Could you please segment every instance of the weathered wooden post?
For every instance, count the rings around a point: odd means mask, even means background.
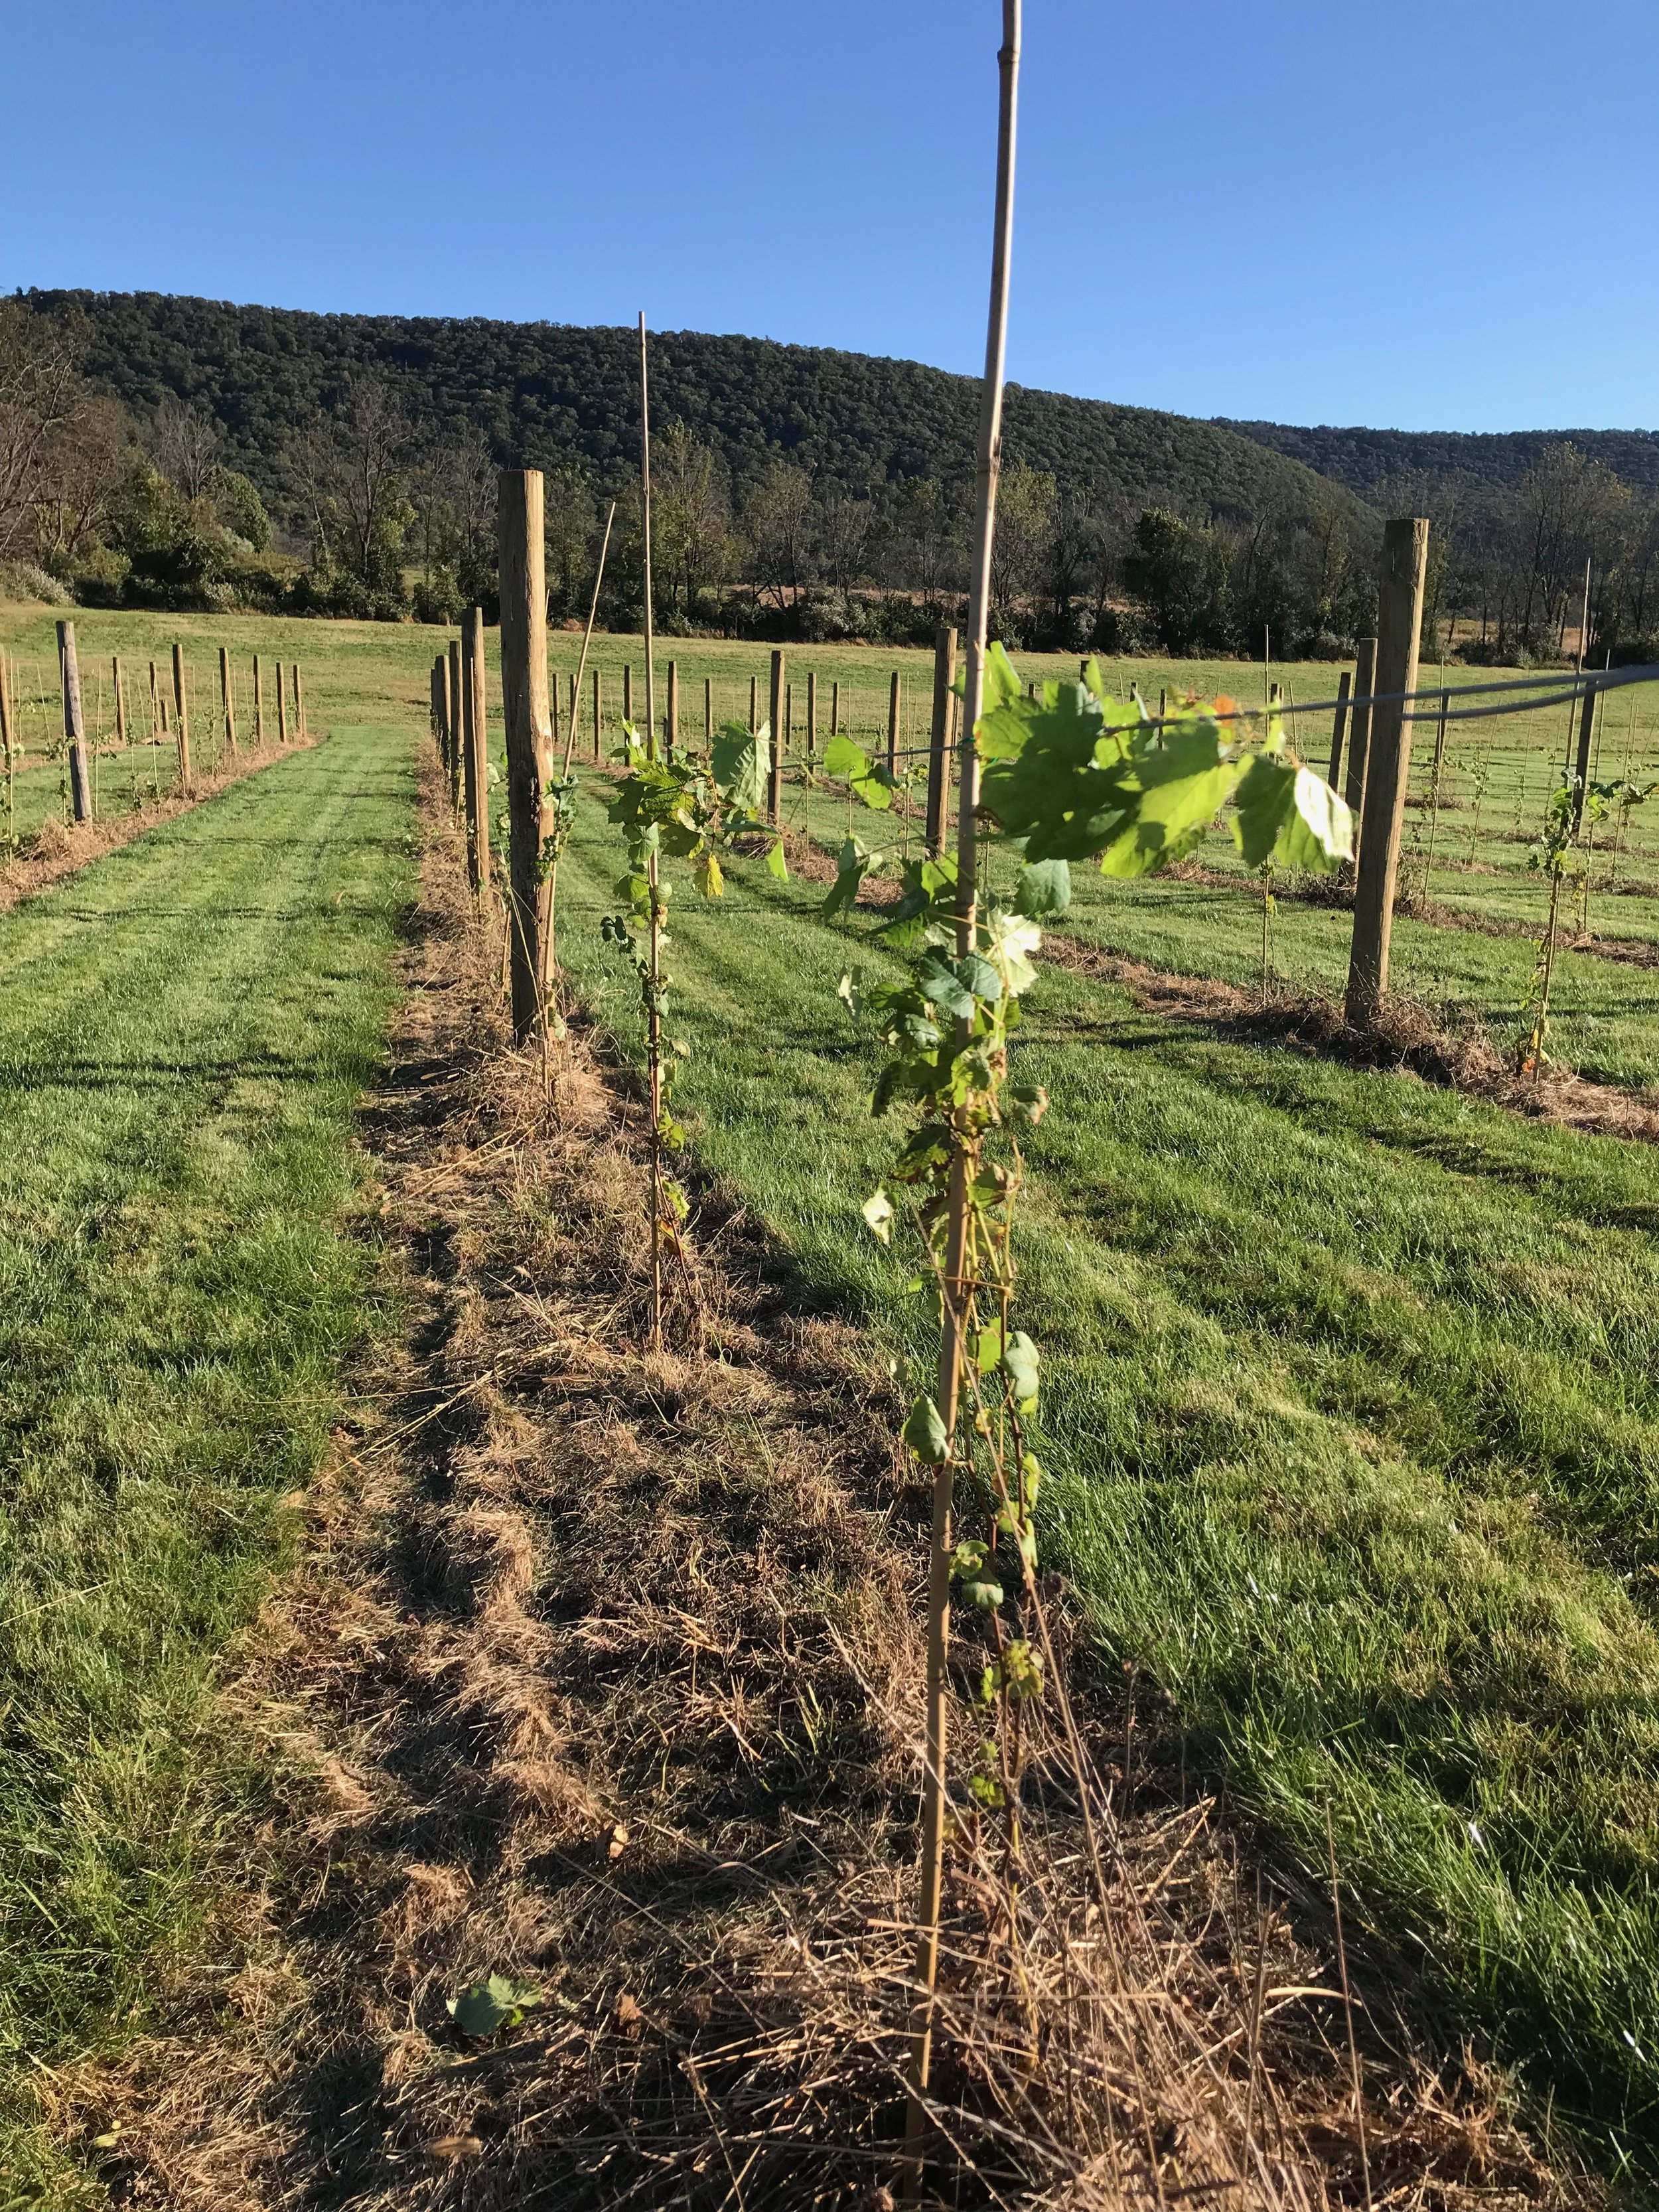
[[[464,694],[463,719],[465,808],[470,832],[469,871],[475,892],[482,893],[489,882],[489,820],[488,767],[487,682],[483,614],[481,607],[473,608],[464,629],[465,658],[468,678]],[[550,729],[549,751],[553,743]]]
[[[927,801],[926,845],[929,857],[938,858],[943,848],[945,812],[950,778],[950,756],[958,635],[954,627],[941,626],[937,634]]]
[[[902,684],[901,671],[895,669],[890,677],[886,765],[890,776],[896,776],[902,702]]]
[[[291,664],[291,681],[296,740],[304,740],[307,735],[302,677],[299,663]]]
[[[592,755],[595,763],[601,759],[602,698],[602,684],[601,672],[596,668],[592,674]]]
[[[830,732],[832,736],[839,732],[841,728],[841,704],[840,698],[841,688],[840,680],[832,680],[832,693],[830,726]]]
[[[256,749],[263,749],[265,742],[262,682],[261,658],[256,653],[252,658],[252,690],[254,727],[254,739]]]
[[[219,650],[219,659],[222,716],[225,741],[228,754],[234,757],[238,750],[229,653],[227,647],[222,646]]]
[[[623,719],[625,723],[631,723],[633,719],[632,687],[632,672],[631,664],[624,664],[623,673]]]
[[[776,826],[781,821],[782,777],[782,708],[786,657],[781,649],[773,649],[770,658],[769,708],[770,760],[769,775],[769,810],[770,821]]]
[[[194,796],[188,721],[188,705],[182,644],[175,642],[172,648],[173,697],[175,715],[177,756],[180,789],[186,797]]]
[[[503,470],[499,473],[498,534],[503,714],[506,728],[510,841],[508,904],[512,922],[512,1005],[515,1037],[522,1043],[533,1034],[541,1018],[547,944],[546,910],[550,886],[541,879],[544,793],[554,770],[547,691],[543,475],[538,470]]]
[[[815,763],[817,752],[817,675],[815,671],[808,672],[806,716],[806,757],[809,769]]]
[[[1342,760],[1346,727],[1348,715],[1352,679],[1350,672],[1344,668],[1340,677],[1327,781],[1333,788],[1337,788]]]
[[[125,749],[129,742],[125,702],[123,674],[120,657],[115,654],[112,659],[112,676],[114,702],[115,735],[118,748]],[[0,684],[4,681],[0,676]]]
[[[10,667],[9,656],[0,648],[0,755],[3,758],[7,781],[7,830],[9,836],[15,836],[15,782],[16,769],[15,740],[10,694]]]
[[[87,752],[74,623],[61,620],[56,623],[59,653],[64,733],[67,741],[72,813],[76,823],[90,822],[93,815],[93,797]]]
[[[464,747],[464,674],[460,639],[451,641],[447,647],[450,684],[449,702],[448,743],[446,763],[452,811],[459,814],[461,805],[462,757]]]
[[[279,659],[274,662],[275,687],[277,713],[277,736],[279,746],[285,746],[288,741],[287,699],[283,665]]]
[[[1385,528],[1375,670],[1376,702],[1371,712],[1346,1016],[1350,1027],[1364,1030],[1374,1027],[1388,988],[1390,939],[1401,836],[1410,762],[1410,716],[1417,682],[1429,530],[1426,519],[1390,520]]]
[[[573,750],[578,736],[579,694],[579,679],[576,672],[572,671],[568,678],[568,694],[569,748]]]
[[[705,745],[712,744],[714,724],[712,694],[712,678],[706,677],[704,682]]]
[[[664,729],[665,756],[672,762],[678,739],[679,693],[677,660],[672,659],[667,662],[665,714]]]
[[[444,664],[441,657],[434,657],[429,669],[429,728],[434,744],[439,749],[441,760],[442,750],[441,716],[442,709],[442,690],[441,671]]]
[[[758,678],[751,675],[750,681],[749,716],[749,729],[751,735],[757,732],[758,726]]]
[[[1354,817],[1357,848],[1363,840],[1363,808],[1371,720],[1371,697],[1376,690],[1377,638],[1371,636],[1358,640],[1352,699],[1352,714],[1348,738],[1348,757],[1343,796]]]

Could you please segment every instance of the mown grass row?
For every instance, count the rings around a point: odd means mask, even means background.
[[[155,1996],[161,1968],[204,1907],[204,1867],[245,1832],[252,1781],[209,1703],[219,1653],[251,1616],[288,1541],[283,1500],[315,1471],[339,1402],[339,1363],[374,1322],[376,1292],[369,1250],[343,1232],[356,1199],[354,1110],[380,1058],[394,933],[411,888],[412,777],[408,733],[354,731],[294,755],[0,918],[0,1668],[7,1687],[0,1767],[0,2168],[17,2186],[46,2165],[29,2128],[28,2064],[119,2033]]]
[[[1659,1644],[1652,1621],[1659,1566],[1658,1167],[1649,1150],[1570,1135],[1421,1085],[1217,1043],[1197,1030],[1138,1017],[1113,989],[1050,969],[1034,996],[1019,1051],[1057,1103],[1029,1146],[1033,1182],[1021,1239],[1024,1317],[1046,1352],[1045,1455],[1060,1469],[1043,1531],[1048,1559],[1076,1577],[1108,1655],[1136,1663],[1173,1698],[1191,1749],[1289,1849],[1320,1863],[1328,1803],[1343,1863],[1370,1925],[1413,1954],[1500,2050],[1627,2147],[1654,2123],[1659,2085],[1650,2022],[1659,2015]],[[678,1097],[696,1116],[696,1150],[790,1247],[805,1287],[852,1306],[927,1371],[927,1316],[857,1215],[896,1139],[865,1104],[875,1064],[834,995],[844,966],[890,964],[862,933],[822,921],[817,886],[781,885],[744,864],[723,905],[675,898],[673,1028],[693,1047]],[[561,878],[562,957],[597,1013],[634,1042],[634,988],[598,937],[620,854],[590,797]]]

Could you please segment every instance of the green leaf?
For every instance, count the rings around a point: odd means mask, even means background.
[[[1005,1594],[1003,1585],[994,1578],[986,1577],[981,1579],[969,1579],[963,1583],[963,1596],[979,1610],[988,1613],[996,1609],[1004,1602]]]
[[[937,1466],[945,1463],[950,1456],[950,1441],[939,1410],[931,1397],[924,1396],[916,1400],[904,1425],[902,1437],[918,1460],[926,1465]]]
[[[463,2033],[476,2039],[489,2037],[506,2027],[516,2026],[526,2012],[544,2002],[542,1991],[532,1985],[519,1985],[500,1974],[492,1973],[486,1981],[474,1984],[457,1997],[447,2000],[447,2009]]]
[[[1024,686],[1000,641],[991,645],[985,659],[982,684],[981,718],[999,708],[1020,699],[1024,695]]]
[[[783,838],[781,834],[766,856],[765,865],[768,871],[776,880],[784,881],[790,880]]]
[[[867,1225],[884,1244],[890,1243],[894,1209],[884,1189],[878,1188],[865,1203],[861,1209],[862,1217]]]
[[[1062,858],[1024,865],[1018,880],[1014,905],[1016,914],[1033,920],[1051,914],[1065,912],[1070,906],[1072,892],[1069,863]]]
[[[969,1537],[958,1542],[952,1552],[950,1563],[950,1575],[954,1579],[966,1579],[977,1577],[983,1569],[988,1556],[988,1547],[983,1540]]]
[[[766,803],[771,763],[770,725],[763,721],[754,733],[740,724],[728,721],[716,737],[711,752],[711,772],[717,787],[730,807],[742,813],[758,814]]]
[[[1270,861],[1276,867],[1325,871],[1353,854],[1352,817],[1344,801],[1312,771],[1276,755],[1257,754],[1237,785],[1235,836],[1247,865],[1255,869]]]
[[[716,898],[723,895],[724,878],[718,859],[713,850],[705,848],[699,857],[694,876],[698,888],[705,897]]]
[[[916,984],[923,997],[957,1020],[972,1021],[975,1003],[970,988],[964,983],[957,969],[936,947],[927,952],[917,970]]]
[[[1002,1363],[1013,1387],[1016,1397],[1024,1410],[1036,1404],[1039,1389],[1039,1357],[1036,1345],[1026,1334],[1016,1331],[1009,1337],[1002,1355]]]
[[[1237,764],[1220,758],[1219,732],[1212,721],[1166,729],[1164,747],[1137,755],[1133,775],[1141,789],[1132,817],[1101,851],[1101,872],[1123,880],[1150,873],[1185,856],[1200,842],[1238,779]]]
[[[999,1320],[989,1324],[979,1332],[975,1352],[977,1365],[981,1373],[989,1371],[1000,1362],[1003,1352],[1004,1333],[1002,1322]]]
[[[964,987],[976,999],[994,1004],[1003,996],[1001,976],[995,966],[981,954],[970,951],[956,963],[956,973]]]
[[[865,875],[878,859],[855,838],[848,837],[844,842],[838,858],[836,881],[819,908],[825,919],[852,911]]]
[[[884,768],[875,763],[864,750],[844,734],[831,735],[826,745],[823,765],[826,775],[847,782],[854,794],[872,811],[888,811],[892,805],[895,784]]]

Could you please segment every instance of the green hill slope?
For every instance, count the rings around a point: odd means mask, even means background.
[[[447,428],[471,422],[486,433],[499,459],[544,466],[581,457],[602,476],[632,458],[638,430],[633,331],[466,319],[326,315],[153,294],[35,291],[23,296],[37,310],[82,316],[89,331],[88,374],[143,416],[168,395],[204,402],[227,428],[235,461],[280,507],[296,502],[285,450],[291,435],[318,408],[329,409],[354,375],[373,371],[392,386],[409,409]],[[666,331],[653,337],[653,398],[657,422],[684,421],[720,453],[739,483],[783,456],[856,486],[921,476],[959,479],[971,468],[977,383],[921,364],[738,337]],[[1293,520],[1335,506],[1358,520],[1358,502],[1302,465],[1230,428],[1160,412],[1012,387],[1007,407],[1008,453],[1074,486],[1103,486],[1133,502],[1164,501],[1237,520],[1275,512]]]
[[[1634,489],[1659,492],[1659,431],[1566,429],[1497,434],[1413,433],[1360,428],[1302,427],[1221,418],[1215,427],[1248,437],[1265,448],[1304,465],[1370,501],[1384,496],[1389,486],[1417,476],[1442,491],[1475,487],[1513,489],[1553,445],[1565,441],[1609,468]]]

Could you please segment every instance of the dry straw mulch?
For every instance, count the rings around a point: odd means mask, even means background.
[[[53,817],[20,840],[16,851],[0,859],[0,912],[27,900],[101,857],[131,842],[159,825],[189,812],[207,799],[293,753],[313,747],[319,740],[308,735],[280,748],[246,749],[210,774],[197,773],[191,796],[171,794],[156,800],[146,798],[118,812],[105,811],[87,824],[66,824]],[[106,810],[115,802],[106,794]]]
[[[647,1280],[638,1097],[592,1040],[572,1045],[548,1109],[536,1060],[507,1049],[489,933],[478,928],[433,787],[426,879],[390,1071],[364,1122],[385,1197],[380,1231],[404,1324],[360,1385],[359,1417],[305,1503],[304,1559],[269,1607],[226,1698],[283,1771],[263,1829],[229,1863],[213,1938],[169,1997],[167,2031],[56,2081],[53,2112],[126,2203],[180,2208],[727,2208],[890,2207],[897,2186],[919,1783],[924,1504],[897,1443],[898,1387],[866,1340],[798,1297],[783,1262],[728,1194],[701,1194],[667,1355],[642,1354]],[[1492,2208],[1565,2203],[1473,2063],[1433,2063],[1361,1982],[1365,2157],[1352,2106],[1336,1964],[1318,1948],[1318,1889],[1261,1893],[1213,1806],[1127,1777],[1123,1711],[1090,1684],[1058,1590],[1052,1615],[1085,1741],[1097,1855],[1082,1821],[1079,1780],[1056,1741],[1038,1741],[1018,1904],[994,1838],[963,1822],[951,1863],[925,2201],[954,2205],[1316,2207],[1364,2202]],[[447,2002],[493,1972],[533,1996],[520,2021],[477,2041],[460,2033]]]

